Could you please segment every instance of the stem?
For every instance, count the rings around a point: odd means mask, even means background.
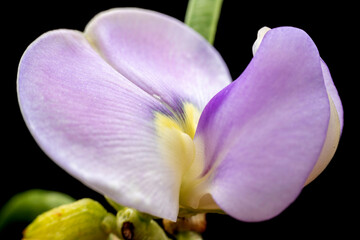
[[[223,0],[189,0],[185,18],[185,23],[191,27],[199,33],[211,44],[213,44],[215,37],[218,22],[222,5]]]

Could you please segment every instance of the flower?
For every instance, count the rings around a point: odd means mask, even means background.
[[[226,65],[218,52],[197,33],[179,21],[168,16],[148,10],[125,8],[111,10],[98,14],[87,26],[84,32],[63,29],[47,32],[34,41],[25,52],[20,62],[18,76],[18,94],[21,110],[27,126],[42,149],[62,168],[91,188],[121,204],[155,216],[175,221],[180,210],[201,212],[222,210],[236,219],[247,221],[260,221],[274,217],[294,201],[305,185],[317,176],[331,159],[337,146],[343,126],[343,114],[341,102],[326,65],[322,60],[314,43],[304,31],[291,27],[284,27],[262,30],[254,47],[254,57],[244,72],[233,83]]]

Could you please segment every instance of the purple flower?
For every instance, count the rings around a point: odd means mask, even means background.
[[[278,214],[294,201],[304,186],[318,175],[331,159],[336,149],[343,126],[343,112],[341,102],[328,70],[311,38],[302,30],[290,27],[282,27],[270,30],[262,29],[254,46],[254,57],[239,78],[232,82],[226,65],[217,51],[193,30],[177,20],[165,15],[147,10],[126,8],[110,10],[99,14],[87,25],[84,33],[72,30],[56,30],[43,34],[28,47],[21,60],[18,75],[18,97],[25,122],[39,145],[57,164],[89,187],[119,203],[162,218],[176,220],[179,210],[196,211],[216,211],[220,209],[237,219],[247,221],[259,221],[271,218]]]

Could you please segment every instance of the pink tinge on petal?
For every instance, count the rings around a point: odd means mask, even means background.
[[[203,175],[208,175],[211,182],[209,191],[218,205],[228,214],[240,220],[249,221],[259,221],[271,218],[283,211],[287,206],[293,202],[301,191],[320,154],[327,132],[330,113],[328,97],[323,77],[318,50],[309,36],[301,30],[289,27],[283,27],[271,30],[267,33],[254,57],[244,72],[238,79],[215,96],[205,108],[200,118],[195,140],[200,139],[204,146],[205,164]]]

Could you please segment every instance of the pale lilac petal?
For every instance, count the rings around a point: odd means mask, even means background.
[[[214,95],[231,82],[231,78],[226,65],[220,55],[209,43],[193,30],[174,18],[152,11],[133,8],[124,8],[120,9],[112,9],[97,15],[86,27],[85,34],[89,40],[105,60],[123,75],[138,86],[165,103],[175,110],[180,110],[184,102],[189,102],[197,106],[201,110]]]
[[[161,217],[175,220],[177,216],[180,182],[180,177],[176,177],[176,170],[174,164],[168,162],[158,150],[157,135],[153,121],[155,112],[161,112],[167,116],[172,114],[157,100],[133,84],[115,70],[98,55],[80,32],[68,30],[57,30],[45,34],[32,43],[22,57],[19,68],[18,77],[18,94],[21,110],[27,125],[36,140],[43,150],[58,164],[75,177],[91,188],[109,197],[119,203]]]
[[[206,147],[203,151],[205,155],[205,166],[204,175],[208,174],[208,178],[211,182],[209,190],[217,204],[228,214],[238,219],[246,221],[258,221],[271,218],[278,214],[294,201],[302,189],[307,178],[319,156],[327,133],[329,118],[329,102],[323,78],[319,55],[316,46],[307,34],[301,30],[288,27],[272,29],[267,33],[253,59],[242,75],[238,79],[215,96],[205,108],[200,119],[195,138],[195,142],[200,142]]]

